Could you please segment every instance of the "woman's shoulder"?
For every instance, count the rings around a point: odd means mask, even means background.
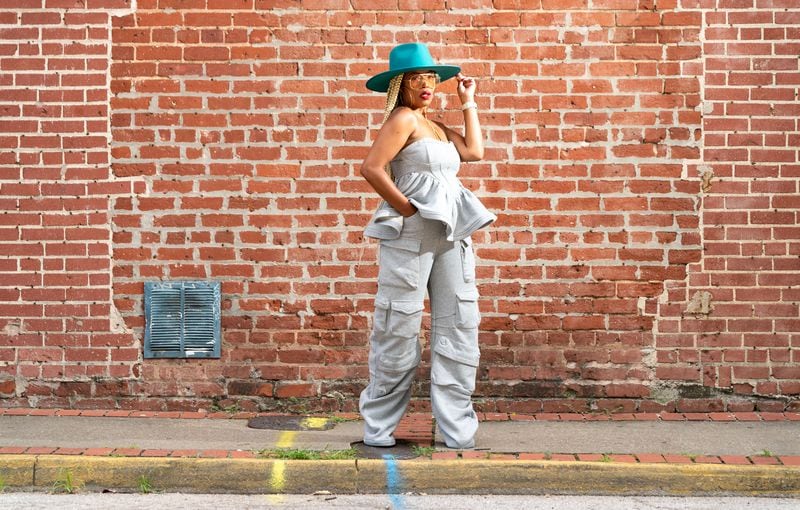
[[[387,119],[387,122],[412,123],[415,125],[418,121],[418,119],[411,109],[405,106],[399,106],[393,110]]]

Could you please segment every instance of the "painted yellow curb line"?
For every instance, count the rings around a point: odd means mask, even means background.
[[[781,466],[744,466],[701,464],[690,465],[676,464],[641,464],[586,462],[539,461],[462,460],[400,461],[400,492],[424,492],[434,494],[524,494],[657,495],[729,494],[787,496],[800,496],[800,468]],[[380,461],[359,460],[358,486],[361,492],[385,493],[380,482],[385,470]]]
[[[155,491],[180,491],[218,493],[304,494],[324,490],[337,494],[425,492],[431,494],[540,494],[677,495],[726,494],[800,497],[800,467],[660,464],[632,464],[591,462],[452,460],[418,460],[390,461],[375,459],[311,461],[268,459],[227,459],[107,457],[41,455],[1,455],[0,460],[0,475],[9,489],[34,487],[43,490],[52,490],[55,482],[70,472],[75,485],[83,490],[119,489],[138,490],[140,477],[145,477]]]
[[[5,485],[9,487],[30,487],[34,485],[34,469],[36,457],[32,455],[8,455],[0,457],[0,477]]]
[[[356,468],[354,460],[308,461],[287,461],[276,459],[227,459],[107,457],[41,455],[1,455],[0,460],[0,474],[9,488],[33,487],[50,490],[67,472],[71,473],[75,485],[85,490],[100,490],[106,488],[138,490],[140,478],[145,477],[155,491],[228,492],[235,493],[303,493],[326,490],[337,493],[351,494],[356,492]]]

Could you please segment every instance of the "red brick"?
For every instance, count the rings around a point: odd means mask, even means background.
[[[25,452],[26,448],[27,447],[0,447],[0,454],[21,454]]]
[[[201,457],[206,458],[227,458],[230,452],[226,450],[200,450],[199,452]]]
[[[488,458],[490,459],[488,460],[507,461],[516,460],[516,456],[513,454],[494,453],[490,453]]]
[[[143,450],[136,448],[118,448],[113,451],[114,456],[115,455],[129,457],[137,457],[142,454]]]
[[[630,413],[616,413],[611,415],[611,420],[614,421],[633,421],[635,418],[634,414]]]
[[[637,459],[635,456],[631,455],[616,454],[612,454],[608,456],[612,462],[631,463],[636,463]]]
[[[750,458],[751,462],[755,465],[780,465],[779,457],[763,456],[751,456]]]
[[[521,460],[544,460],[546,459],[546,455],[542,453],[519,453],[518,455],[518,459]]]
[[[54,447],[30,447],[25,450],[25,454],[32,455],[46,455],[54,453],[58,449]]]
[[[56,414],[56,410],[54,409],[31,409],[29,415],[32,416],[55,416]]]
[[[483,416],[483,421],[509,421],[509,415],[502,413],[485,413]]]
[[[461,458],[466,459],[485,459],[489,457],[489,452],[479,451],[474,451],[466,450],[461,452]]]
[[[645,453],[641,454],[636,454],[637,459],[642,463],[663,463],[667,462],[661,454],[654,454]]]
[[[85,454],[86,449],[82,448],[68,448],[60,447],[52,453],[55,455],[80,455]]]
[[[735,421],[735,416],[731,413],[709,413],[709,418],[713,421]]]
[[[56,416],[77,416],[81,415],[82,411],[81,410],[73,409],[61,409],[56,411]]]
[[[102,409],[88,409],[84,410],[81,410],[80,416],[87,417],[101,417],[106,416],[109,411]]]
[[[132,414],[131,411],[117,410],[111,410],[104,413],[104,416],[109,417],[128,417]]]
[[[202,419],[207,417],[207,413],[203,412],[181,412],[179,418],[184,419]]]
[[[230,454],[231,458],[256,458],[256,454],[250,451],[246,451],[236,450],[235,451],[231,451]]]
[[[172,450],[169,455],[171,457],[197,457],[201,454],[199,450],[194,450],[188,449],[190,450]]]
[[[721,464],[722,462],[721,458],[716,456],[698,456],[694,458],[694,462],[700,464]]]
[[[750,461],[747,457],[743,456],[727,455],[721,455],[720,458],[724,464],[739,465],[751,465]]]
[[[141,451],[141,457],[165,457],[169,456],[171,452],[170,450],[156,449],[146,449]]]
[[[115,450],[112,448],[86,448],[83,452],[83,456],[108,456]]]
[[[663,457],[667,463],[678,464],[683,464],[692,463],[692,459],[686,455],[682,455],[665,454]]]
[[[517,414],[511,413],[509,417],[511,421],[535,421],[535,417],[532,415],[521,414]]]
[[[26,408],[10,408],[6,409],[4,414],[10,416],[25,416],[29,415],[31,410]]]
[[[551,454],[549,460],[558,461],[575,461],[577,457],[573,454]]]

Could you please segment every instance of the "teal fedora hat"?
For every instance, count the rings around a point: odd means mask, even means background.
[[[461,69],[459,66],[445,65],[437,65],[434,61],[427,46],[421,43],[409,43],[396,46],[390,53],[389,60],[389,70],[375,75],[366,82],[366,88],[378,92],[386,92],[393,77],[402,73],[419,70],[431,70],[437,73],[441,81],[449,79],[459,73]]]

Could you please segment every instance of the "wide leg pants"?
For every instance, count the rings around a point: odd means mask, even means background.
[[[418,213],[404,220],[402,232],[398,239],[380,241],[378,291],[376,296],[373,329],[371,333],[369,361],[370,382],[360,395],[360,411],[365,423],[364,443],[375,446],[391,446],[395,444],[393,433],[405,411],[411,396],[411,388],[421,356],[419,338],[426,288],[430,299],[432,321],[431,328],[431,400],[433,413],[447,446],[453,448],[471,448],[478,423],[471,401],[479,361],[478,330],[480,319],[478,307],[478,293],[475,282],[475,262],[470,239],[447,242],[444,223],[426,219]]]

